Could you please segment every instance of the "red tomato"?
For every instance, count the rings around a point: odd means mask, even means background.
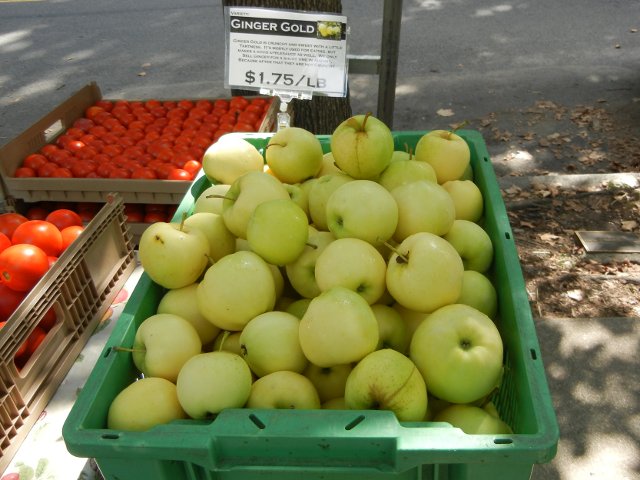
[[[214,109],[221,110],[228,110],[229,106],[229,101],[225,99],[218,99],[214,101]]]
[[[77,239],[84,229],[83,225],[74,225],[61,229],[62,242],[62,249],[63,251]]]
[[[38,324],[38,326],[47,332],[51,330],[51,328],[55,325],[57,318],[55,310],[52,306],[45,314]]]
[[[16,365],[20,368],[24,366],[46,337],[47,333],[43,328],[36,326],[29,336],[27,338],[23,345],[25,351],[19,350],[16,352],[15,361]]]
[[[4,322],[9,319],[9,318],[21,303],[27,294],[27,292],[20,292],[13,290],[0,281],[0,321]]]
[[[239,122],[234,126],[233,131],[236,132],[254,132],[255,128],[253,124],[243,122]]]
[[[22,166],[25,167],[30,168],[35,170],[45,163],[47,163],[47,157],[41,154],[35,153],[27,156],[23,161]]]
[[[192,109],[194,107],[194,103],[193,102],[189,100],[184,99],[179,101],[178,100],[177,105],[178,107],[183,109],[188,110]]]
[[[113,102],[109,100],[106,100],[102,99],[98,101],[97,101],[95,105],[103,109],[108,112],[112,110],[113,106]]]
[[[5,234],[1,232],[0,233],[0,252],[1,252],[7,248],[12,245],[12,243],[9,237]]]
[[[21,292],[28,292],[36,284],[49,268],[49,261],[46,253],[40,248],[34,245],[24,244],[14,244],[0,253],[0,280],[8,287],[13,290]]]
[[[37,172],[33,169],[28,167],[20,167],[15,170],[13,177],[18,178],[30,178],[35,177],[37,176]]]
[[[86,132],[95,125],[93,121],[87,118],[83,117],[80,118],[74,121],[73,126],[74,128],[78,128],[84,132]]]
[[[169,173],[169,174],[167,178],[168,180],[172,180],[189,181],[193,180],[193,175],[189,172],[183,169],[175,168]]]
[[[50,210],[41,206],[32,206],[27,210],[26,215],[29,220],[44,220],[49,213]]]
[[[55,263],[58,259],[58,257],[52,256],[48,256],[49,268],[51,268]]]
[[[63,208],[53,210],[44,220],[53,224],[61,231],[65,228],[71,226],[82,226],[82,220],[80,216],[74,211],[69,209]]]
[[[106,111],[102,108],[94,105],[94,106],[89,107],[85,112],[85,117],[91,120],[95,120],[95,118],[101,113]]]
[[[156,179],[158,178],[155,171],[149,167],[138,167],[131,172],[131,179]]]
[[[9,213],[0,214],[0,233],[4,234],[10,238],[17,227],[21,224],[29,220],[27,217],[18,213],[9,212]]]
[[[28,244],[37,246],[43,250],[47,255],[58,256],[62,248],[62,239],[60,231],[55,225],[45,220],[30,220],[18,226],[12,236],[12,244]]]
[[[241,96],[234,96],[229,102],[229,107],[238,109],[243,110],[248,106],[250,102],[245,97]]]
[[[63,167],[59,167],[52,171],[51,176],[53,178],[73,178],[73,174],[69,168]]]
[[[44,164],[36,170],[39,177],[47,178],[52,176],[53,173],[58,167],[57,163],[49,162]]]
[[[182,169],[185,170],[190,173],[195,177],[195,176],[200,170],[202,166],[201,163],[196,160],[189,160],[183,164]]]
[[[145,214],[143,221],[146,223],[165,222],[168,218],[166,213],[160,212],[149,212]]]

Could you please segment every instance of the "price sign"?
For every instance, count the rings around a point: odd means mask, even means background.
[[[225,12],[227,60],[226,64],[225,87],[253,90],[272,93],[286,92],[294,96],[316,94],[338,97],[346,97],[347,83],[347,25],[345,16],[325,13],[303,13],[285,10],[254,8],[226,7]]]

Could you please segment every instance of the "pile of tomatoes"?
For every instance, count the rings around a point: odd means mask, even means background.
[[[71,210],[58,209],[49,213],[44,220],[31,220],[18,213],[0,213],[0,328],[2,328],[27,295],[57,260],[60,254],[80,235],[84,228],[80,216]],[[50,309],[41,320],[15,354],[15,364],[22,368],[56,322],[55,310]]]
[[[47,178],[86,178],[192,180],[201,167],[201,161],[204,151],[222,135],[232,132],[258,132],[272,100],[262,97],[250,98],[235,96],[229,99],[164,101],[156,100],[137,101],[119,100],[100,100],[85,111],[85,116],[79,119],[52,143],[45,145],[38,151],[25,157],[13,175],[18,178],[42,177]]]

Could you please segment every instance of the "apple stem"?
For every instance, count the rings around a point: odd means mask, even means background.
[[[365,131],[365,127],[368,119],[372,114],[371,112],[367,112],[364,117],[361,127],[361,130],[364,131]]]
[[[316,249],[318,248],[318,246],[314,244],[310,243],[307,242],[306,245],[311,248]]]
[[[465,126],[469,123],[467,120],[464,120],[464,121],[457,125],[452,129],[450,130],[448,135],[448,139],[451,139],[452,133],[453,135],[456,131]]]
[[[115,346],[111,348],[113,349],[111,350],[118,351],[128,352],[135,353],[146,353],[146,349],[139,349],[124,347],[119,346]]]
[[[180,231],[184,231],[184,227],[185,221],[187,217],[187,213],[185,212],[183,212],[180,225]]]
[[[403,254],[395,247],[387,241],[382,241],[383,244],[392,251],[398,255],[397,262],[400,263],[408,263],[409,261],[408,257],[404,254]]]
[[[211,195],[207,195],[206,198],[217,198],[224,199],[232,201],[236,200],[232,198],[224,195],[216,194],[209,194]]]

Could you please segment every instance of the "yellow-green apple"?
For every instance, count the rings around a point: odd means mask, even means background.
[[[306,367],[308,362],[301,349],[299,339],[299,318],[290,313],[278,311],[270,311],[259,315],[250,320],[241,332],[240,339],[241,352],[243,357],[253,372],[259,377],[281,370],[287,370],[301,373]]]
[[[214,262],[225,256],[235,251],[236,242],[236,238],[227,228],[222,216],[219,214],[208,212],[197,212],[187,217],[184,222],[185,225],[191,227],[201,230],[207,238],[209,246],[209,255]]]
[[[165,424],[175,420],[187,418],[186,414],[179,403],[175,384],[163,378],[155,377],[146,377],[132,383],[119,392],[110,405],[107,416],[107,428],[116,430],[131,431],[145,431],[155,426]]]
[[[455,404],[447,407],[434,416],[434,421],[439,422],[446,422],[468,434],[483,434],[487,435],[506,434],[513,434],[512,429],[504,421],[481,408],[476,406],[464,404]]]
[[[503,365],[503,343],[499,332],[493,321],[483,313],[472,307],[461,304],[451,304],[443,307],[432,313],[417,328],[410,345],[410,357],[416,365],[424,378],[430,393],[444,400],[454,403],[471,403],[489,394],[497,385],[501,378]]]
[[[330,399],[322,403],[321,408],[329,410],[347,410],[345,402],[344,397],[339,397],[332,399]]]
[[[198,283],[194,283],[182,288],[168,290],[162,297],[157,307],[156,313],[161,314],[166,313],[180,316],[191,323],[197,332],[199,336],[203,346],[209,344],[218,336],[220,329],[214,325],[201,314],[197,304],[197,293]]]
[[[425,180],[418,180],[395,187],[391,192],[396,201],[398,208],[398,221],[396,230],[393,237],[398,243],[411,235],[419,232],[429,232],[439,236],[446,234],[455,220],[455,206],[451,197],[443,187],[436,183]]]
[[[470,162],[462,176],[458,179],[463,180],[469,180],[474,181],[474,171],[471,162]]]
[[[207,237],[203,232],[196,228],[184,225],[184,222],[155,222],[146,228],[140,237],[138,249],[140,262],[146,274],[156,283],[166,288],[179,288],[195,282],[203,273],[209,262],[208,254],[210,249]]]
[[[255,146],[238,134],[229,134],[221,137],[214,143],[208,147],[203,156],[202,163],[202,170],[209,180],[213,183],[232,184],[237,178],[250,171],[263,171],[264,160],[261,154]]]
[[[308,190],[302,187],[303,183],[291,184],[285,184],[284,185],[289,194],[289,196],[305,213],[309,218],[308,195]]]
[[[332,152],[328,152],[323,155],[322,165],[320,170],[316,176],[319,177],[329,174],[334,173],[344,173],[340,169],[335,163]]]
[[[343,171],[355,179],[365,179],[374,180],[389,165],[394,149],[394,142],[392,133],[385,123],[370,114],[353,116],[345,120],[336,127],[331,136],[330,144],[335,163]]]
[[[495,319],[497,312],[498,305],[497,300],[497,292],[492,282],[486,275],[473,270],[466,270],[463,275],[462,291],[456,303],[466,304],[479,310],[490,318]]]
[[[419,161],[423,161],[430,164],[434,168],[437,177],[438,183],[442,184],[447,181],[459,179],[464,173],[470,162],[470,150],[468,145],[464,139],[452,131],[442,130],[433,130],[423,135],[417,142],[415,153],[415,159]]]
[[[377,320],[366,300],[354,291],[343,287],[337,286],[323,292],[312,300],[300,322],[300,342],[303,352],[310,362],[322,367],[329,367],[358,361],[376,348],[379,337]]]
[[[226,331],[221,331],[215,339],[212,346],[211,351],[224,351],[234,353],[241,356],[242,355],[240,343],[240,339],[241,331],[235,331],[233,332],[224,330]]]
[[[306,311],[310,302],[311,302],[311,298],[301,298],[294,301],[289,305],[288,305],[284,311],[291,314],[295,316],[299,319],[301,319]]]
[[[392,152],[391,162],[412,160],[413,158],[413,154],[407,150],[394,150],[393,154]]]
[[[447,241],[454,247],[462,259],[465,270],[473,270],[483,273],[487,271],[491,265],[493,260],[493,246],[491,238],[485,230],[479,225],[473,222],[466,220],[455,220],[451,228],[443,237]]]
[[[334,398],[343,397],[344,395],[346,381],[353,367],[352,364],[338,365],[331,367],[320,367],[314,364],[309,363],[306,369],[303,373],[315,386],[322,403]]]
[[[391,191],[398,186],[418,180],[425,180],[437,183],[437,179],[434,171],[430,164],[424,162],[420,162],[416,160],[396,160],[391,162],[387,168],[382,172],[377,182],[387,190]]]
[[[407,330],[407,334],[410,341],[414,333],[418,326],[429,314],[424,312],[415,311],[407,308],[396,302],[391,307],[398,312],[401,316],[406,326]]]
[[[197,295],[197,301],[200,312],[212,323],[223,330],[240,331],[254,317],[260,314],[273,309],[276,299],[276,289],[273,275],[269,266],[260,256],[253,252],[247,251],[239,251],[224,257],[207,269],[203,278],[198,286]]]
[[[448,192],[454,201],[456,214],[456,219],[462,219],[474,222],[478,222],[482,217],[484,211],[483,196],[479,187],[471,180],[451,180],[442,184],[443,188]]]
[[[155,314],[145,319],[137,328],[132,348],[132,356],[135,366],[146,376],[161,377],[175,383],[179,371],[188,359],[200,353],[202,349],[202,343],[197,331],[190,322],[178,315],[165,313],[166,314]]]
[[[204,190],[194,202],[193,213],[206,212],[215,213],[221,215],[223,211],[223,199],[231,186],[228,184],[214,184]]]
[[[176,382],[178,398],[182,407],[191,418],[198,419],[209,418],[227,408],[240,408],[244,406],[250,394],[253,377],[250,369],[242,357],[236,354],[224,351],[215,351],[200,354],[191,358],[183,367]]]
[[[402,353],[407,353],[410,340],[408,327],[401,315],[397,310],[390,306],[377,303],[371,306],[373,312],[378,322],[380,338],[376,349],[391,348]]]
[[[366,241],[372,245],[377,246],[386,241],[394,234],[398,221],[398,207],[394,198],[390,192],[381,185],[371,180],[355,180],[338,187],[330,196],[326,205],[326,216],[328,229],[338,238],[352,237]]]
[[[399,421],[423,421],[427,410],[427,388],[424,380],[413,362],[403,354],[393,349],[381,349],[370,353],[358,362],[347,379],[344,396],[346,406],[350,409],[367,409],[390,410],[394,412]]]
[[[346,183],[353,181],[353,178],[343,173],[335,173],[333,174],[328,174],[313,180],[309,188],[308,204],[309,208],[309,215],[314,226],[319,230],[328,230],[328,225],[326,211],[326,206],[329,198],[335,190]]]
[[[265,160],[274,175],[284,183],[299,183],[316,176],[322,165],[323,150],[319,140],[311,131],[298,127],[287,127],[279,130],[269,139],[265,150]]]
[[[366,241],[356,238],[339,238],[328,244],[317,258],[315,266],[315,278],[320,291],[324,292],[334,287],[339,286],[352,290],[362,297],[367,303],[371,305],[377,302],[386,290],[386,262],[377,249]]]
[[[297,293],[306,298],[312,298],[318,295],[320,292],[315,276],[315,266],[318,257],[330,243],[334,241],[335,237],[331,232],[325,231],[310,230],[307,242],[301,254],[292,262],[285,266],[285,272],[290,284]]]
[[[306,377],[300,373],[283,370],[268,374],[257,379],[252,385],[250,394],[245,407],[259,409],[265,408],[274,409],[319,409],[321,405],[318,394],[312,382]]]
[[[269,267],[273,277],[276,295],[276,304],[284,292],[285,285],[285,281],[283,273],[280,267],[270,263],[266,263]]]
[[[240,177],[232,183],[223,201],[223,216],[226,226],[235,236],[246,239],[246,230],[251,214],[258,205],[269,200],[278,199],[290,199],[288,192],[282,183],[276,178],[262,171],[252,171]]]
[[[428,313],[457,300],[461,291],[464,267],[460,256],[450,243],[435,234],[424,232],[419,232],[408,237],[399,245],[388,261],[386,276],[386,282],[387,288],[395,300],[407,309]]]
[[[307,214],[292,200],[288,198],[265,201],[256,207],[250,217],[246,232],[250,248],[267,262],[276,265],[281,266],[291,263],[304,251],[308,237],[309,229]]]

